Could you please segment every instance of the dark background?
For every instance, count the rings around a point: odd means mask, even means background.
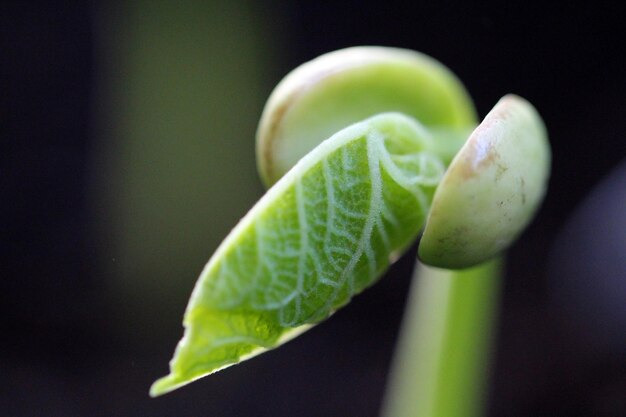
[[[387,277],[326,323],[281,348],[156,400],[147,398],[149,383],[166,372],[166,364],[181,333],[180,319],[195,277],[219,240],[262,192],[257,179],[245,170],[252,193],[217,187],[199,208],[207,223],[185,225],[189,230],[218,228],[213,237],[182,248],[178,240],[156,235],[160,249],[146,261],[123,257],[126,226],[116,224],[116,210],[103,202],[134,177],[134,171],[115,170],[108,162],[126,148],[106,145],[134,117],[115,101],[126,94],[141,95],[127,79],[151,80],[132,59],[134,48],[119,55],[131,57],[128,65],[114,57],[133,39],[133,25],[164,17],[162,44],[134,44],[138,55],[149,48],[185,55],[187,49],[166,43],[186,26],[167,26],[170,9],[191,8],[190,16],[237,20],[238,11],[217,1],[208,8],[159,2],[139,2],[137,7],[74,2],[1,2],[0,7],[0,305],[0,416],[171,416],[377,416],[413,264],[409,255],[393,266]],[[625,161],[626,99],[624,10],[620,3],[562,3],[556,6],[494,2],[291,2],[240,2],[246,16],[241,26],[254,25],[258,34],[246,62],[263,62],[253,78],[244,76],[256,90],[244,107],[251,121],[242,122],[243,136],[227,139],[240,144],[244,157],[224,156],[231,169],[252,164],[254,124],[273,85],[293,67],[326,51],[366,43],[417,49],[443,62],[463,80],[483,117],[503,94],[514,92],[533,102],[546,121],[553,149],[553,171],[548,197],[536,220],[510,252],[489,389],[488,416],[626,416],[626,274],[623,263],[626,231],[625,169],[620,169],[621,183],[595,191],[593,201],[585,200],[597,184]],[[223,38],[199,35],[200,42],[189,42],[190,54],[202,47],[225,54],[226,74],[244,71],[233,56],[239,52]],[[156,272],[111,264],[138,266],[162,253],[172,257],[171,281],[153,293],[141,289],[161,278]],[[203,107],[219,101],[221,112],[238,113],[241,90],[230,89],[228,77],[218,76],[226,92],[204,91]],[[163,77],[144,89],[168,89],[168,73],[158,73]],[[168,180],[185,195],[187,173]],[[163,104],[170,111],[189,102],[183,95]],[[117,287],[110,283],[141,276],[136,287]],[[164,228],[175,215],[177,200],[161,220]],[[611,191],[622,196],[616,203],[601,202]],[[574,211],[581,205],[600,209],[592,215]],[[229,212],[226,220],[213,221],[214,211]],[[171,121],[165,114],[159,118],[165,130]],[[180,129],[176,144],[185,142],[185,129]],[[183,295],[166,298],[174,287]],[[178,251],[195,254],[191,262]],[[207,163],[211,175],[220,168]],[[219,141],[215,153],[228,146]]]

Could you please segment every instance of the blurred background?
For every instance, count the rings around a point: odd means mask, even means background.
[[[534,223],[510,251],[490,374],[488,416],[626,416],[626,84],[624,7],[618,2],[588,6],[447,1],[430,2],[294,1],[135,1],[123,2],[2,2],[0,9],[0,405],[1,416],[377,416],[410,279],[412,253],[393,266],[385,278],[328,321],[279,349],[155,400],[146,395],[153,380],[167,373],[167,363],[182,332],[181,318],[196,277],[219,242],[263,193],[254,166],[254,133],[264,102],[276,83],[292,68],[322,53],[348,46],[369,44],[405,47],[428,53],[452,69],[466,85],[483,117],[503,94],[514,92],[530,100],[545,118],[553,148],[553,171],[548,198]]]

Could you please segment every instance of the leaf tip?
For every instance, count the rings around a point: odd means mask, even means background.
[[[188,382],[183,382],[177,375],[173,374],[166,375],[168,376],[160,378],[154,382],[150,388],[149,393],[150,397],[155,398],[170,392],[186,384]]]

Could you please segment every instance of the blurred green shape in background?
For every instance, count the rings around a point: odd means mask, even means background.
[[[136,1],[117,6],[107,5],[98,11],[96,22],[97,90],[95,94],[96,132],[93,167],[94,228],[104,248],[98,262],[108,290],[106,304],[113,331],[125,340],[141,341],[143,348],[166,335],[174,343],[182,330],[179,323],[197,275],[221,239],[263,192],[255,171],[254,152],[254,134],[264,99],[273,81],[268,78],[270,65],[275,63],[279,42],[272,35],[277,28],[269,23],[270,15],[258,4],[247,0],[206,2]]]

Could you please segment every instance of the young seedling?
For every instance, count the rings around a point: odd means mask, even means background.
[[[549,173],[550,154],[545,127],[536,110],[526,100],[510,94],[501,99],[478,127],[471,99],[458,79],[440,63],[418,52],[382,47],[354,47],[326,54],[294,70],[276,87],[264,109],[257,135],[257,156],[260,175],[269,190],[228,235],[201,273],[184,316],[185,333],[170,363],[171,374],[153,383],[151,395],[159,395],[284,343],[332,314],[362,290],[372,285],[423,231],[418,254],[423,263],[445,269],[421,268],[428,279],[417,296],[423,300],[414,315],[409,307],[400,348],[385,413],[389,415],[460,415],[442,405],[450,396],[467,397],[465,415],[471,415],[480,372],[476,369],[450,377],[442,357],[450,338],[488,319],[499,263],[497,259],[518,236],[532,218],[543,198]],[[474,340],[462,339],[457,362],[478,364],[485,350],[484,336]],[[435,320],[424,325],[426,316]]]

